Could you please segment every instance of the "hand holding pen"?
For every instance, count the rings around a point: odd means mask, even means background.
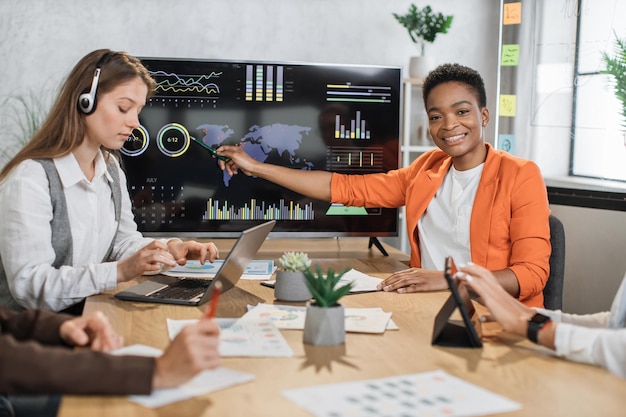
[[[172,342],[161,356],[157,358],[153,377],[152,388],[167,388],[177,386],[187,381],[203,370],[215,369],[220,366],[219,339],[220,328],[216,320],[211,320],[215,317],[219,296],[222,290],[222,284],[219,280],[213,284],[212,297],[209,307],[203,316],[198,322],[185,326]]]
[[[216,281],[213,286],[213,291],[209,307],[205,314],[205,318],[214,319],[216,313],[218,301],[222,289],[222,285],[221,281]]]
[[[218,154],[215,148],[206,144],[201,140],[195,139],[197,138],[192,138],[193,141],[198,144],[209,152],[213,157],[217,158],[217,159],[225,162],[230,161],[230,158],[223,155]]]

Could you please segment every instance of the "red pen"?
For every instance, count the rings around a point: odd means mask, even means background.
[[[222,289],[222,285],[221,281],[216,281],[213,287],[213,291],[211,299],[209,308],[206,313],[205,317],[211,319],[215,318],[215,314],[217,309],[218,300]]]

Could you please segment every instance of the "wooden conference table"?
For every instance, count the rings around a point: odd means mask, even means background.
[[[403,294],[380,292],[345,296],[342,302],[348,308],[378,307],[393,313],[392,318],[400,329],[375,335],[347,333],[345,346],[316,347],[302,344],[302,331],[290,330],[281,331],[295,353],[292,358],[222,358],[223,367],[253,373],[256,377],[254,381],[155,409],[145,408],[122,397],[87,396],[64,396],[59,413],[60,417],[81,416],[200,416],[239,417],[246,416],[297,417],[311,415],[282,396],[281,391],[292,388],[387,377],[431,371],[440,369],[459,378],[522,404],[522,410],[502,414],[508,416],[623,416],[626,408],[626,381],[598,367],[573,363],[554,357],[549,351],[517,337],[500,333],[497,325],[491,323],[483,332],[489,335],[482,349],[431,347],[433,320],[449,293],[443,292]],[[407,268],[408,256],[386,245],[390,257],[385,257],[374,247],[369,250],[367,238],[340,238],[342,239],[266,240],[256,259],[276,259],[286,250],[306,251],[313,260],[324,268],[350,266],[365,273],[383,278],[395,271]],[[180,319],[199,318],[206,307],[184,307],[117,301],[111,294],[119,290],[91,297],[86,302],[86,311],[102,310],[110,318],[115,329],[123,335],[127,344],[143,344],[163,349],[169,344],[165,318]],[[272,290],[255,281],[241,280],[237,286],[222,296],[217,311],[217,317],[239,317],[245,313],[247,304],[275,303]],[[223,259],[234,242],[230,239],[216,240]]]

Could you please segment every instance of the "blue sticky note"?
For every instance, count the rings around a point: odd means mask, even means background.
[[[498,140],[497,149],[503,150],[511,154],[514,154],[515,150],[515,136],[512,134],[501,134],[498,136]]]

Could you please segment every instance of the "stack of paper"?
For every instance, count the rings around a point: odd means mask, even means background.
[[[371,292],[378,291],[377,286],[383,279],[376,277],[371,276],[356,270],[352,269],[344,274],[337,285],[341,286],[348,282],[352,282],[353,286],[351,289],[350,293]]]
[[[293,329],[300,330],[304,329],[304,325],[306,314],[306,307],[258,303],[256,306],[249,306],[249,311],[239,320],[270,320],[280,329]],[[347,332],[368,333],[383,333],[387,330],[397,330],[398,328],[391,319],[392,313],[385,312],[379,308],[345,308],[345,329]]]
[[[372,292],[379,291],[376,286],[383,280],[380,278],[371,276],[354,269],[351,269],[342,276],[337,285],[339,287],[351,282],[353,285],[350,291],[351,294],[367,292]],[[270,287],[274,286],[275,281],[272,280],[268,281],[264,281],[263,284]]]

